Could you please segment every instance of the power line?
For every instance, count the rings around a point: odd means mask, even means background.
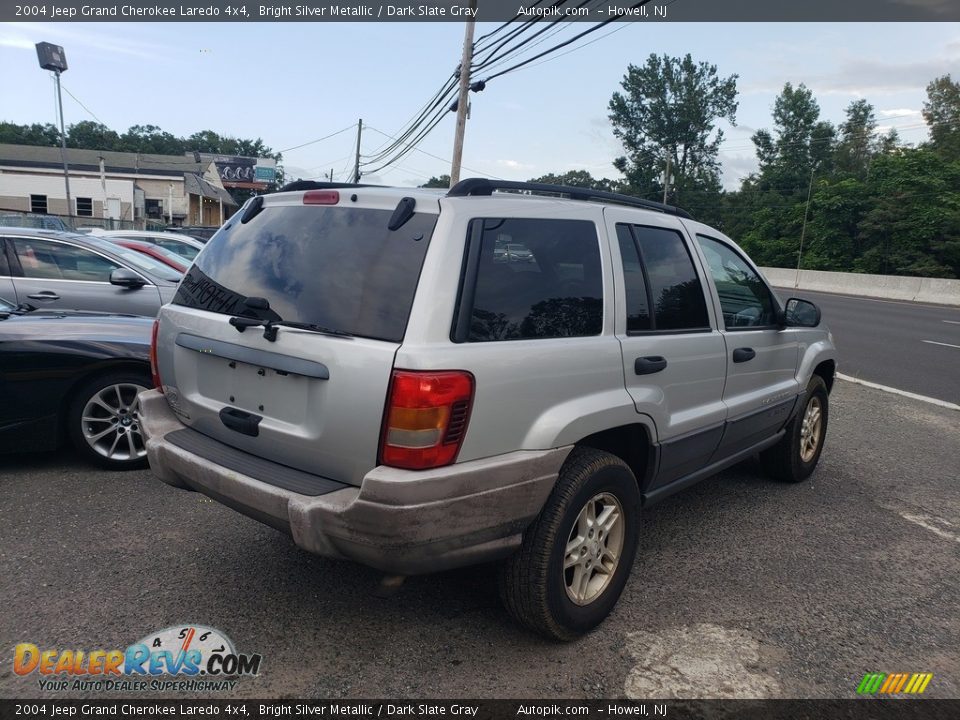
[[[475,52],[480,53],[487,53],[486,57],[474,64],[472,69],[481,69],[491,63],[495,58],[497,52],[510,42],[518,37],[537,23],[543,21],[539,16],[521,23],[520,27],[513,30],[494,47],[479,48],[475,48]],[[561,18],[552,22],[543,30],[539,31],[529,38],[525,39],[518,45],[513,48],[509,48],[503,53],[505,55],[522,47],[540,34],[548,30],[564,18]],[[567,0],[558,0],[547,7],[554,8],[564,4]]]
[[[489,82],[494,79],[520,69],[527,65],[560,49],[569,45],[577,40],[601,29],[610,23],[618,19],[618,16],[613,16],[589,29],[530,58],[486,78],[484,82]],[[651,0],[643,0],[633,4],[629,9],[635,9],[647,4]]]
[[[570,23],[566,17],[560,17],[521,41],[516,45],[507,49],[499,55],[493,54],[507,43],[506,40],[480,62],[474,65],[473,70],[485,70],[489,72],[514,58],[528,53],[534,48],[570,27]],[[586,0],[577,5],[575,10],[593,5],[599,6],[606,0]],[[529,21],[508,40],[520,35],[522,31],[531,27],[535,21]],[[565,0],[553,4],[552,7],[564,4]]]
[[[390,159],[383,162],[374,170],[366,171],[371,174],[378,172],[393,163],[398,161],[415,149],[417,144],[423,140],[441,121],[447,113],[443,112],[438,114],[431,124],[425,128],[415,137]],[[367,161],[364,165],[364,167],[375,163],[372,161]],[[380,131],[376,131],[386,136],[391,137]]]
[[[476,53],[477,52],[481,51],[483,42],[494,37],[496,35],[511,25],[515,21],[522,17],[519,13],[512,18],[488,33],[478,38],[474,44]],[[539,6],[544,0],[535,0],[537,1],[526,7],[533,8]]]
[[[61,84],[61,88],[90,115],[102,126],[106,127],[106,124],[98,117],[83,103],[65,86]]]
[[[536,67],[584,48],[592,44],[608,37],[624,29],[630,25],[628,23],[624,23],[609,32],[602,35],[590,41],[552,57],[546,58],[539,62],[535,63],[530,67]]]
[[[430,124],[430,131],[447,112],[446,105],[457,85],[457,78],[454,74],[447,82],[443,88],[434,96],[432,105],[429,101],[414,122],[405,127],[395,136],[388,136],[394,141],[386,148],[386,143],[377,148],[372,155],[367,158],[366,164],[373,164],[380,161],[406,142],[413,134],[421,130],[425,124]],[[420,135],[421,140],[424,135]]]
[[[320,138],[303,143],[299,145],[276,151],[282,154],[282,153],[301,148],[310,145],[318,143],[336,136],[353,129],[358,125],[354,123],[335,132]]]
[[[452,161],[450,159],[441,157],[420,149],[411,145],[407,150],[412,150],[448,164]],[[494,179],[503,179],[498,176],[483,172],[463,165],[464,168],[472,172]],[[368,126],[367,129],[392,139],[392,137],[372,126]],[[368,175],[379,171],[381,168],[375,171],[369,171]]]

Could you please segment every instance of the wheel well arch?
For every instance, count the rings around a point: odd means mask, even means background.
[[[654,475],[656,459],[653,442],[648,428],[639,422],[607,429],[587,436],[576,443],[577,447],[588,447],[610,453],[618,457],[628,465],[635,476],[640,490],[644,490]]]
[[[91,380],[101,375],[127,371],[145,375],[149,380],[150,374],[150,362],[126,358],[122,358],[92,364],[84,369],[72,382],[64,394],[59,407],[58,418],[58,444],[60,444],[68,437],[69,409],[81,387]]]
[[[828,393],[832,391],[835,377],[836,365],[835,360],[825,360],[817,365],[813,370],[813,374],[822,377],[826,385]]]

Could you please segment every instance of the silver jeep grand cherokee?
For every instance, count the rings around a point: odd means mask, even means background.
[[[154,325],[154,389],[140,396],[148,454],[154,473],[171,486],[197,491],[291,535],[299,546],[324,556],[354,560],[397,576],[499,560],[502,598],[511,614],[527,627],[553,638],[570,639],[597,626],[614,607],[635,560],[641,508],[757,453],[771,476],[794,483],[811,475],[823,450],[836,348],[814,304],[794,298],[782,305],[755,266],[731,240],[677,208],[613,194],[563,187],[471,179],[443,194],[436,191],[320,184],[253,199],[209,242]]]

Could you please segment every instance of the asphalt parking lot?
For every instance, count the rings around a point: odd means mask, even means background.
[[[827,447],[813,481],[791,487],[767,482],[749,462],[665,501],[644,516],[641,550],[628,586],[615,612],[597,631],[573,644],[548,643],[515,627],[500,608],[490,567],[409,579],[397,596],[384,600],[373,595],[379,576],[371,570],[314,557],[295,547],[287,537],[195,494],[173,490],[144,472],[120,474],[92,470],[68,454],[0,457],[0,648],[0,698],[53,697],[38,690],[36,675],[23,679],[12,672],[12,647],[21,641],[52,648],[121,648],[154,630],[186,622],[208,624],[229,634],[240,651],[263,654],[261,672],[220,697],[461,697],[465,698],[642,697],[852,697],[865,672],[933,672],[926,697],[960,697],[960,413],[838,380],[834,393]]]

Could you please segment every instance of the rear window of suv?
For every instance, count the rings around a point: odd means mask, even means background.
[[[393,211],[351,207],[267,206],[245,225],[237,219],[229,223],[207,245],[181,283],[173,303],[228,315],[263,316],[244,305],[248,297],[266,298],[271,306],[265,318],[314,324],[358,336],[399,342],[404,335],[421,268],[437,215],[418,212],[398,230],[390,231],[387,226]]]

